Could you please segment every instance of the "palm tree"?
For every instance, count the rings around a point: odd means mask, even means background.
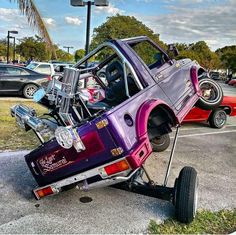
[[[40,35],[45,41],[47,45],[49,50],[51,51],[54,58],[57,58],[55,49],[53,45],[52,41],[50,37],[45,24],[34,2],[34,0],[9,0],[11,3],[12,1],[17,2],[17,3],[20,10],[24,15],[26,15],[28,21],[30,25],[31,26],[36,27]]]

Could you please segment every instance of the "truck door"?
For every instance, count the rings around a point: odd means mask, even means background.
[[[189,67],[174,60],[173,59],[173,64],[168,66],[164,67],[164,69],[157,72],[155,76],[157,81],[158,81],[158,84],[169,98],[173,104],[177,111],[181,109],[182,105],[184,105],[192,95],[194,91],[194,89],[193,85],[191,81],[191,77]]]

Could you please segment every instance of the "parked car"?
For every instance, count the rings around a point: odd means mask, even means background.
[[[39,73],[48,75],[52,76],[56,73],[55,72],[53,64],[44,62],[31,62],[30,64],[25,67],[32,70],[33,70]]]
[[[46,86],[51,77],[36,72],[26,68],[13,65],[5,64],[0,64],[0,94],[3,95],[22,95],[26,98],[32,98],[36,90],[43,85]]]
[[[233,86],[235,86],[236,88],[236,77],[233,77],[228,83],[228,85]]]
[[[221,104],[217,109],[211,110],[203,110],[199,108],[195,107],[190,111],[184,119],[183,123],[190,122],[205,122],[205,121],[209,123],[211,127],[216,128],[221,128],[226,124],[227,120],[227,115],[230,116],[236,116],[236,97],[230,96],[224,96],[223,100]]]
[[[211,79],[216,80],[220,80],[220,73],[216,71],[210,71],[210,73],[209,74]]]
[[[16,119],[19,125],[27,130],[34,129],[42,144],[25,157],[28,166],[40,187],[33,190],[35,197],[39,199],[49,195],[53,195],[69,188],[75,187],[80,190],[84,190],[111,185],[118,187],[124,186],[128,190],[169,200],[175,205],[177,219],[186,223],[191,222],[195,216],[196,210],[198,180],[196,170],[191,167],[184,167],[175,182],[175,187],[166,187],[171,164],[168,164],[164,185],[155,185],[148,176],[149,182],[142,181],[142,175],[146,173],[143,165],[152,152],[152,143],[154,139],[159,138],[171,132],[171,127],[177,127],[176,136],[172,150],[174,151],[179,125],[194,105],[200,106],[206,109],[212,109],[219,106],[223,97],[221,87],[211,79],[207,78],[205,69],[195,62],[188,59],[174,60],[159,46],[147,37],[138,37],[121,40],[113,40],[103,43],[77,63],[74,68],[66,68],[62,81],[53,80],[46,89],[40,89],[34,94],[34,99],[49,110],[49,115],[42,117],[37,117],[32,109],[19,105],[12,107],[11,113]],[[81,80],[86,80],[85,85],[95,84],[104,91],[105,97],[97,102],[91,103],[85,96],[78,85]],[[95,57],[100,61],[94,68],[77,69]],[[97,74],[106,66],[106,76],[102,81]],[[177,49],[172,45],[170,49],[177,55]],[[170,154],[170,163],[174,154]]]
[[[69,68],[74,66],[74,64],[68,64],[70,63],[65,64],[61,63],[61,64],[54,63],[53,65],[54,67],[55,75],[62,75],[64,71],[65,68]]]

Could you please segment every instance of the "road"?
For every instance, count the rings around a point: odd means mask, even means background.
[[[173,215],[174,209],[170,203],[160,200],[112,188],[104,188],[87,192],[80,192],[75,189],[38,201],[33,198],[31,191],[36,185],[36,183],[28,170],[23,157],[26,152],[20,152],[12,153],[6,152],[0,154],[0,233],[145,233],[150,219],[155,219],[159,222]],[[199,208],[205,208],[213,210],[217,210],[225,208],[236,208],[236,160],[235,156],[236,150],[236,117],[229,119],[227,126],[220,130],[209,128],[207,124],[186,124],[181,128],[169,181],[168,185],[172,186],[175,178],[183,166],[188,165],[195,167],[197,169],[199,177]],[[162,183],[164,178],[164,170],[166,166],[170,152],[170,147],[164,152],[159,154],[155,153],[148,159],[145,165],[153,179],[158,183]],[[81,203],[80,198],[85,196],[91,197],[92,201],[88,203]]]

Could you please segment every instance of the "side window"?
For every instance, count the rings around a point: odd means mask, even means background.
[[[25,75],[30,74],[28,72],[22,69],[18,68],[10,67],[8,67],[6,68],[7,72],[6,74],[9,75]]]
[[[29,75],[29,72],[23,69],[22,68],[20,74],[23,75]]]
[[[150,69],[151,69],[162,66],[166,61],[165,60],[165,55],[156,47],[149,42],[147,41],[142,41],[131,46],[132,48],[136,53],[149,68]]]
[[[0,77],[2,75],[6,75],[7,74],[7,70],[6,67],[0,67]]]
[[[34,70],[40,73],[47,74],[49,74],[47,75],[51,74],[51,69],[50,65],[42,65],[44,64],[40,65]]]

